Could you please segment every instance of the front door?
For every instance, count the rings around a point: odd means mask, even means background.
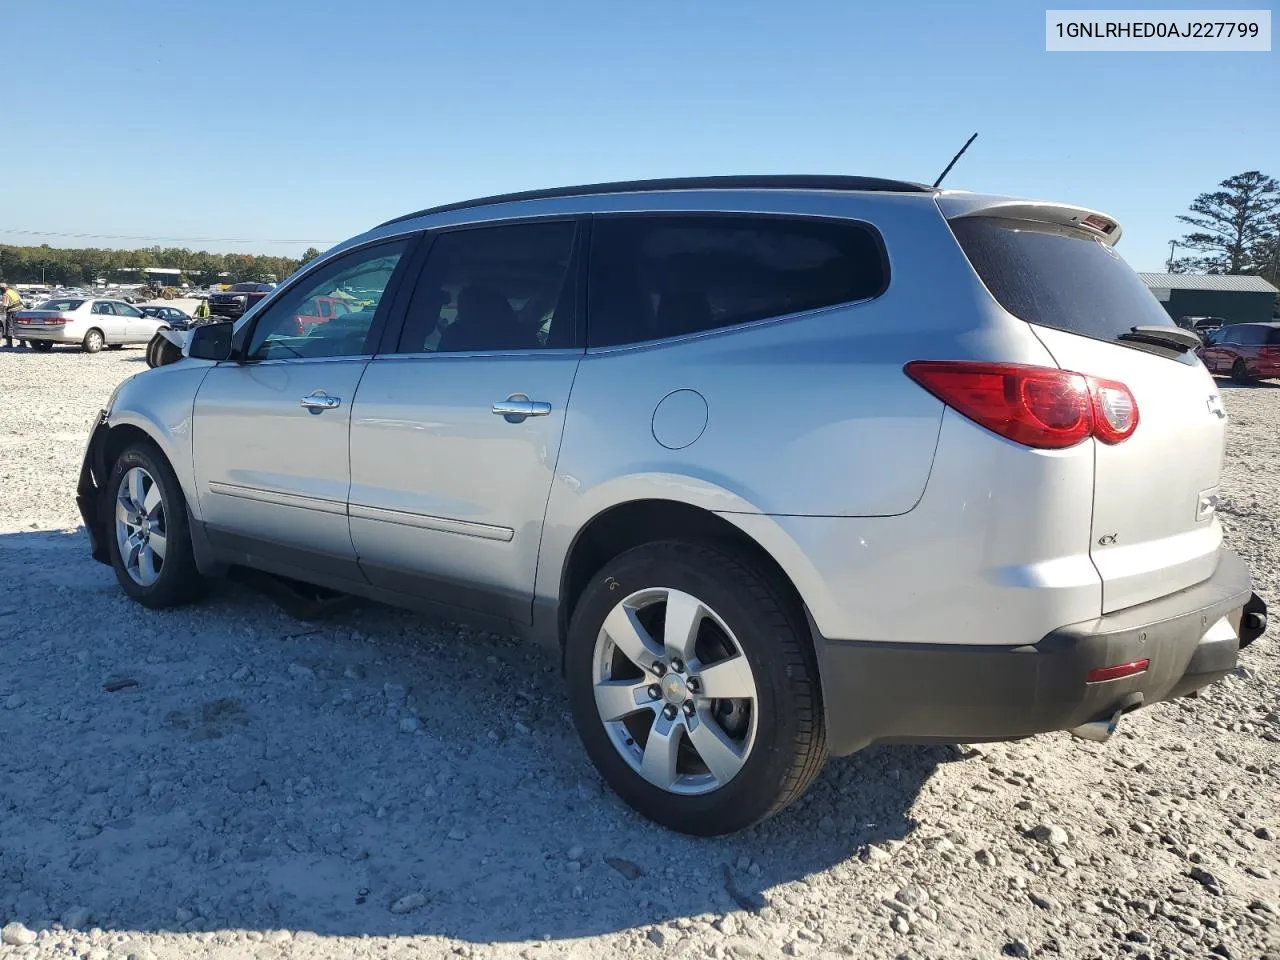
[[[358,390],[352,415],[350,532],[364,573],[375,585],[522,623],[529,623],[542,524],[555,469],[571,387],[582,352],[576,332],[575,222],[560,221],[470,228],[437,234],[419,276],[396,352],[371,360]]]
[[[1225,344],[1232,331],[1225,327],[1210,333],[1201,352],[1203,361],[1207,369],[1213,373],[1225,373],[1230,371],[1231,362],[1234,358]]]
[[[146,342],[154,332],[157,325],[151,318],[147,318],[136,306],[120,301],[113,301],[112,306],[122,327],[121,341],[127,343]]]
[[[299,278],[253,319],[240,362],[224,362],[209,371],[196,397],[193,429],[195,474],[201,511],[213,546],[237,555],[250,565],[303,567],[330,576],[361,580],[347,522],[347,496],[350,483],[349,442],[352,404],[388,306],[383,299],[408,242],[394,241],[348,253]],[[339,323],[319,325],[298,336],[298,318],[316,298],[338,294],[359,305]]]

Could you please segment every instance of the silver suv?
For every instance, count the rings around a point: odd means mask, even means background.
[[[1238,650],[1265,629],[1265,611],[1240,558],[1224,549],[1216,508],[1226,417],[1214,383],[1194,354],[1199,338],[1176,327],[1113,249],[1121,228],[1096,211],[853,177],[736,177],[612,184],[504,196],[435,208],[383,224],[311,262],[237,321],[195,328],[177,360],[124,382],[93,429],[78,492],[95,558],[112,565],[125,592],[150,608],[191,601],[205,579],[236,565],[539,639],[563,661],[575,724],[594,763],[616,791],[646,817],[691,834],[725,834],[770,816],[801,795],[827,761],[875,742],[1002,740],[1062,729],[1104,739],[1125,711],[1195,690],[1234,669]]]

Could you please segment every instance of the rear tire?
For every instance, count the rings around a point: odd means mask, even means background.
[[[1243,359],[1238,359],[1233,363],[1231,374],[1234,382],[1243,385],[1252,382],[1253,378],[1249,375],[1246,363]]]
[[[105,339],[103,333],[94,327],[87,332],[82,342],[82,350],[87,353],[93,354],[101,351],[105,344]]]
[[[768,574],[718,548],[680,540],[636,546],[610,561],[587,585],[574,611],[564,653],[574,723],[595,766],[618,795],[641,814],[675,831],[704,836],[727,834],[748,827],[782,810],[804,793],[826,764],[827,747],[816,661],[805,622]],[[659,752],[650,758],[656,731]]]
[[[108,527],[108,552],[119,583],[129,597],[154,610],[186,604],[202,594],[205,582],[196,568],[185,499],[180,485],[169,463],[153,444],[141,441],[126,448],[112,466],[102,504]]]

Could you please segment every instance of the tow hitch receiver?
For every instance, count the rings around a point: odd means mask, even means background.
[[[1239,648],[1243,649],[1259,637],[1266,631],[1268,623],[1266,603],[1255,592],[1243,608],[1239,630]]]

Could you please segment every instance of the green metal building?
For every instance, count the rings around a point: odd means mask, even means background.
[[[1277,306],[1277,288],[1257,276],[1147,273],[1138,273],[1139,277],[1174,320],[1186,316],[1205,316],[1220,317],[1229,323],[1262,322],[1273,320]]]

